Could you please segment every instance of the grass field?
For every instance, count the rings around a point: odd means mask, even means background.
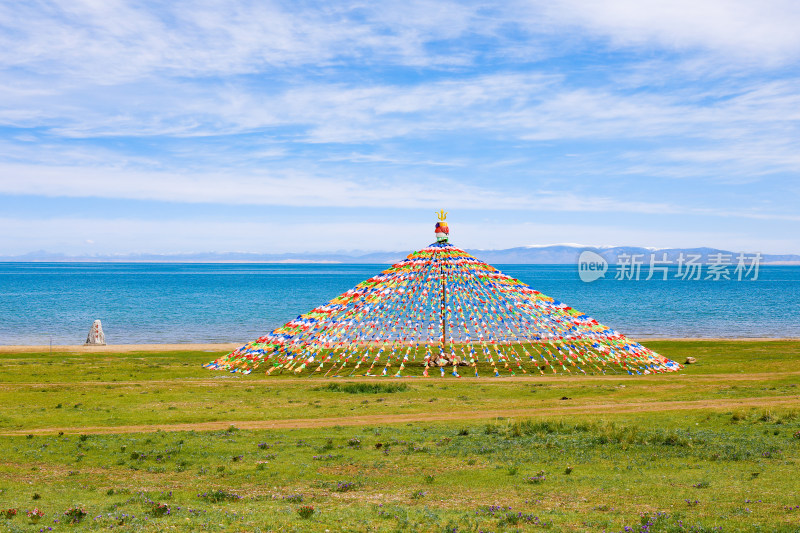
[[[135,531],[188,530],[255,531],[800,531],[800,341],[653,341],[646,346],[681,362],[690,354],[700,361],[681,372],[652,376],[605,375],[483,378],[300,378],[213,372],[199,366],[221,354],[207,352],[2,354],[0,368],[0,530],[17,531],[104,529]],[[25,514],[36,507],[45,514],[37,523]],[[16,516],[4,518],[7,509],[18,509]]]

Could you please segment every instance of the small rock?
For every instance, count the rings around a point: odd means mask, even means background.
[[[693,364],[697,362],[697,359],[693,357],[687,357],[685,364]]]

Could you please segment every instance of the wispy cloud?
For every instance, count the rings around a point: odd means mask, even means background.
[[[0,39],[0,63],[13,67],[34,68],[75,79],[89,80],[101,83],[117,83],[152,75],[189,76],[252,74],[275,68],[312,64],[320,68],[345,59],[362,59],[415,66],[453,65],[464,61],[449,54],[431,53],[425,49],[430,41],[452,39],[482,27],[477,20],[478,8],[454,2],[407,2],[401,6],[390,4],[341,3],[316,6],[312,4],[245,1],[179,2],[134,4],[117,0],[98,2],[84,0],[5,4],[0,13],[0,22],[4,30]]]
[[[601,2],[588,2],[581,0],[559,0],[550,2],[533,2],[529,12],[535,17],[546,14],[547,20],[560,26],[577,27],[608,40],[610,46],[628,48],[650,46],[682,52],[689,50],[702,50],[714,53],[723,61],[742,61],[752,64],[772,66],[797,59],[800,54],[800,35],[796,30],[800,17],[800,6],[791,0],[772,0],[756,3],[745,0],[706,0],[702,2],[687,0],[656,0],[645,2],[634,0],[612,0]]]
[[[0,107],[0,120],[11,126],[34,128],[43,126],[54,135],[79,138],[119,136],[194,136],[227,135],[264,131],[277,138],[318,143],[354,143],[419,136],[470,129],[492,135],[532,141],[658,137],[690,137],[712,141],[769,135],[797,134],[800,117],[800,78],[767,83],[747,82],[714,90],[704,86],[696,90],[686,88],[668,93],[654,93],[645,89],[617,91],[612,83],[579,88],[561,76],[501,73],[481,76],[463,76],[456,80],[391,85],[307,83],[277,91],[241,83],[235,87],[210,84],[202,87],[168,83],[151,93],[134,86],[120,88],[115,95],[102,97],[102,87],[86,87],[90,94],[76,92],[33,98],[0,92],[6,104]]]
[[[0,193],[10,194],[75,197],[118,198],[186,203],[217,203],[229,205],[333,206],[340,207],[397,207],[406,208],[439,206],[445,199],[450,206],[466,208],[475,207],[520,209],[526,206],[543,203],[529,197],[509,195],[441,178],[430,178],[422,182],[405,181],[394,184],[384,182],[328,176],[316,176],[288,169],[270,173],[230,174],[147,172],[111,168],[16,165],[0,165],[0,174],[13,178],[0,181]]]
[[[249,74],[289,66],[312,65],[318,68],[351,60],[372,64],[443,67],[470,64],[486,52],[472,44],[474,37],[493,44],[491,55],[497,59],[523,48],[530,59],[531,54],[552,55],[563,51],[564,36],[574,46],[577,34],[606,40],[610,47],[633,48],[645,45],[677,51],[697,49],[715,52],[724,57],[773,64],[794,60],[800,51],[800,39],[797,32],[800,10],[792,0],[773,0],[756,3],[745,0],[713,0],[700,3],[683,0],[640,2],[633,0],[613,0],[600,3],[571,0],[528,2],[481,2],[413,1],[400,4],[389,2],[341,2],[330,4],[229,1],[131,3],[122,1],[57,1],[4,3],[0,11],[0,64],[112,84],[151,75],[194,76]]]
[[[399,180],[393,183],[381,182],[360,178],[345,179],[333,176],[317,176],[285,169],[271,174],[188,174],[89,167],[52,167],[0,164],[0,174],[15,178],[0,181],[0,194],[128,199],[181,203],[212,203],[239,206],[278,206],[301,207],[434,208],[445,204],[452,209],[519,210],[559,213],[581,212],[650,214],[655,215],[705,215],[717,217],[771,220],[800,221],[800,215],[748,209],[709,208],[658,201],[641,201],[603,196],[578,195],[568,190],[532,190],[524,194],[504,193],[443,178],[429,177],[423,180]]]

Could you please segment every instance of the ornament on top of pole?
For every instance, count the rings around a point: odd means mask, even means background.
[[[435,213],[440,221],[436,223],[435,229],[435,233],[437,242],[442,243],[447,243],[449,236],[449,228],[447,222],[445,221],[448,213],[442,209],[440,212]]]

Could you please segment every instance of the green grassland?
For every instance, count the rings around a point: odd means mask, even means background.
[[[657,341],[646,345],[681,363],[689,354],[699,360],[681,372],[646,376],[553,374],[495,378],[414,377],[395,378],[266,376],[260,370],[247,375],[205,370],[200,366],[221,354],[207,352],[0,354],[0,510],[19,509],[13,518],[0,517],[0,531],[122,530],[307,531],[626,531],[800,531],[800,341]],[[87,513],[75,524],[65,511],[78,507]],[[25,515],[34,506],[45,513],[36,524]]]

